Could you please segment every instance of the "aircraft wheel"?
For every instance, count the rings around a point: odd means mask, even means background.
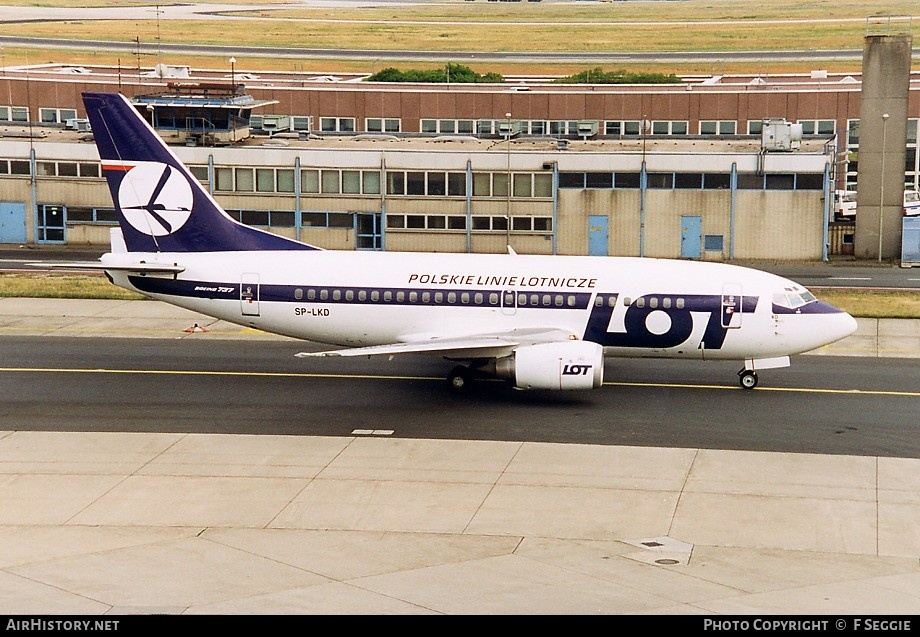
[[[758,380],[757,376],[755,372],[751,370],[743,370],[739,373],[739,377],[741,387],[745,389],[752,389],[756,387]]]
[[[450,389],[455,392],[461,392],[469,389],[473,380],[471,371],[468,367],[460,365],[451,370],[447,377],[447,382]]]

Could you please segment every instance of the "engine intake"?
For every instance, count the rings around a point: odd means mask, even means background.
[[[494,372],[496,376],[513,381],[516,387],[522,389],[572,390],[597,388],[602,385],[604,362],[603,346],[586,340],[532,345],[517,348],[512,355],[495,360]]]

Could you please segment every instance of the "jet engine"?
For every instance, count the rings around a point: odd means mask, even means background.
[[[497,359],[494,364],[494,373],[497,377],[512,380],[516,388],[525,389],[573,390],[599,388],[603,381],[604,356],[603,347],[596,343],[585,341],[570,341],[540,344],[519,347],[509,356]]]

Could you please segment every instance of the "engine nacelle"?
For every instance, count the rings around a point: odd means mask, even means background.
[[[512,380],[517,388],[524,389],[572,390],[597,388],[602,385],[604,362],[603,347],[596,343],[585,341],[569,341],[531,345],[517,348],[512,355],[495,361],[495,376]]]

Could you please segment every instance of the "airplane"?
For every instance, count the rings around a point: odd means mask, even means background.
[[[92,264],[120,287],[231,323],[332,346],[324,351],[299,353],[295,356],[344,357],[426,353],[457,363],[446,376],[450,389],[468,389],[476,378],[499,378],[518,389],[577,390],[601,387],[606,357],[656,357],[703,360],[738,360],[744,365],[738,373],[741,388],[755,388],[759,370],[789,366],[790,356],[819,348],[854,333],[857,322],[847,313],[821,301],[799,284],[769,273],[730,264],[652,258],[540,255],[506,254],[420,253],[325,250],[234,221],[214,200],[125,97],[114,93],[83,93],[83,100],[121,226],[112,231],[112,249]]]

